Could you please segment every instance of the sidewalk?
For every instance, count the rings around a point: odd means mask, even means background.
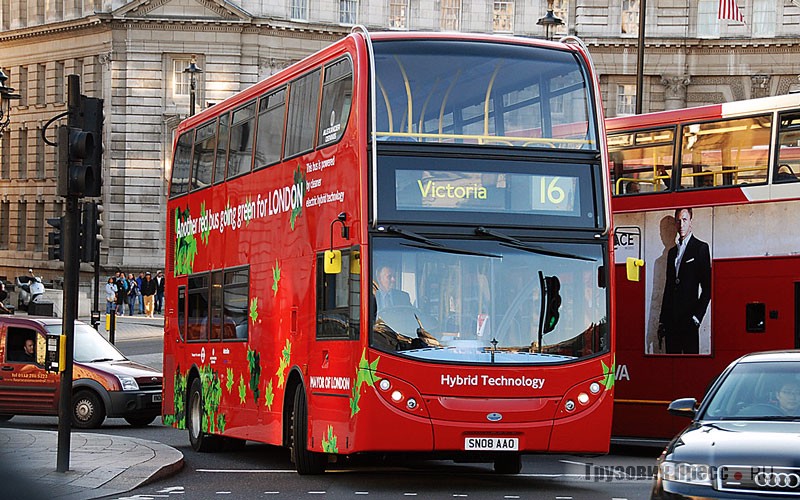
[[[144,484],[177,473],[183,466],[183,454],[172,447],[154,441],[94,433],[71,432],[70,443],[69,471],[65,473],[56,472],[58,443],[58,433],[54,431],[29,430],[0,426],[0,497],[4,500],[36,500],[43,499],[80,500],[122,494]],[[163,337],[163,315],[150,320],[141,315],[116,317],[115,340]],[[100,333],[106,337],[105,316],[101,316]],[[90,318],[79,318],[88,324]]]
[[[3,486],[2,497],[6,500],[31,500],[55,498],[65,500],[89,499],[124,493],[144,484],[176,473],[183,467],[183,454],[176,449],[154,441],[101,434],[72,432],[70,438],[71,446],[68,473],[56,472],[57,458],[57,432],[21,429],[2,427],[0,431],[0,482]]]

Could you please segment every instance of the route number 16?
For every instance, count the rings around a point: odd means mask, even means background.
[[[540,202],[543,204],[561,204],[565,199],[566,195],[564,189],[558,186],[559,177],[554,177],[548,184],[546,181],[546,177],[541,177],[540,186]]]

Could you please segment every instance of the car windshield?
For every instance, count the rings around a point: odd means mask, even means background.
[[[125,361],[128,359],[123,355],[99,333],[88,325],[76,323],[75,325],[74,357],[74,361],[86,363],[104,361]],[[49,334],[58,335],[62,333],[62,324],[54,324],[46,327]]]
[[[601,244],[592,245],[508,242],[496,239],[421,239],[378,237],[373,239],[373,281],[371,346],[381,350],[412,358],[444,362],[522,364],[562,362],[596,354],[608,348],[606,289],[602,287],[603,257]]]
[[[748,420],[791,420],[800,419],[800,362],[782,361],[748,362],[740,363],[731,370],[711,398],[701,419],[725,420],[729,419]]]

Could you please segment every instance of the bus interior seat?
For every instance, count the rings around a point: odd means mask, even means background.
[[[794,181],[798,180],[796,175],[793,171],[790,165],[786,164],[781,164],[778,169],[775,180],[779,182],[788,181]]]

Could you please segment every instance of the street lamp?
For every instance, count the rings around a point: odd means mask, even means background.
[[[554,0],[548,0],[547,5],[547,11],[546,15],[538,20],[536,24],[545,27],[546,39],[551,40],[551,29],[564,24],[562,20],[554,15],[553,8]]]
[[[9,77],[0,68],[0,133],[10,124],[11,101],[14,100],[20,99],[20,94],[15,94],[14,89],[5,85]]]
[[[204,71],[196,64],[196,56],[192,55],[190,63],[188,67],[184,69],[184,73],[190,74],[190,116],[195,115],[196,91],[196,75]]]

